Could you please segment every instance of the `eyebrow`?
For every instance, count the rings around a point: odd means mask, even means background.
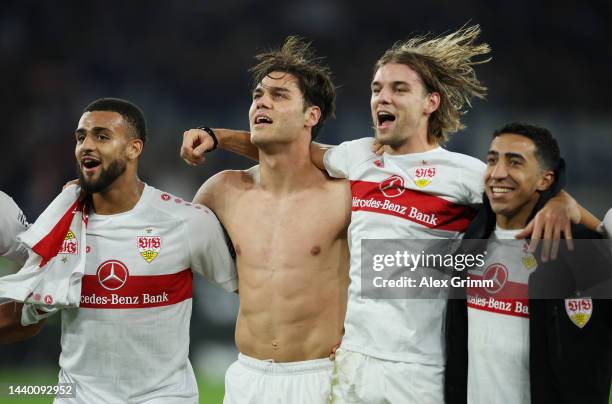
[[[395,86],[404,85],[410,87],[410,85],[408,82],[404,81],[394,81],[390,83],[392,84],[390,85]],[[371,83],[371,87],[378,86],[382,86],[381,82],[375,81]]]
[[[509,152],[502,154],[507,158],[517,158],[521,160],[526,160],[524,156],[518,153]],[[496,157],[500,155],[500,153],[494,150],[489,150],[487,154],[487,156],[494,156]]]
[[[90,131],[90,132],[95,133],[99,133],[104,132],[111,133],[111,130],[105,127],[93,127]],[[75,131],[75,135],[78,134],[88,133],[87,132],[87,130],[83,128],[79,128]]]
[[[288,88],[284,87],[270,86],[266,86],[265,89],[267,89],[271,92],[276,93],[290,93],[290,91]],[[264,87],[260,86],[253,90],[254,93],[258,92],[262,92],[264,91]]]

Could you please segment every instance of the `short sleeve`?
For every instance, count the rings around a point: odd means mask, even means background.
[[[324,164],[327,171],[330,176],[336,178],[348,178],[349,174],[349,161],[348,157],[349,151],[349,142],[344,142],[339,145],[329,149],[324,155]]]
[[[370,137],[343,142],[339,145],[332,148],[327,151],[324,156],[324,164],[327,171],[330,176],[336,178],[351,178],[351,174],[358,166],[364,162],[377,157],[377,155],[373,153],[371,149],[374,139]]]
[[[463,189],[462,195],[463,199],[460,203],[467,205],[477,205],[482,204],[482,198],[484,190],[484,178],[486,167],[484,163],[479,160],[471,158],[462,168],[461,173],[461,185]]]
[[[188,234],[187,237],[189,244],[191,264],[191,268],[194,272],[198,273],[211,282],[231,292],[238,289],[238,280],[235,262],[231,256],[226,238],[221,225],[214,213],[209,209],[202,205],[195,205],[200,209],[194,209],[193,215],[187,219],[186,224]]]
[[[610,209],[606,214],[602,222],[602,224],[604,232],[608,238],[612,238],[612,209]]]
[[[27,249],[17,241],[17,235],[24,231],[29,227],[24,214],[11,197],[0,191],[0,255],[4,256],[20,264],[24,263],[28,257]]]

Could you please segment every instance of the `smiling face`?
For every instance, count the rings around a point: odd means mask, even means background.
[[[404,64],[390,62],[383,65],[376,71],[371,86],[371,110],[376,139],[382,144],[397,148],[408,141],[411,137],[420,136],[427,142],[427,131],[429,115],[439,106],[439,95],[435,93],[428,93],[419,75],[411,68]]]
[[[526,221],[539,198],[539,193],[549,188],[554,180],[554,172],[542,168],[536,156],[536,146],[529,138],[516,134],[501,134],[493,139],[487,158],[487,167],[485,177],[485,191],[492,209],[498,218],[498,224],[504,223],[503,228],[521,228],[526,225]]]
[[[253,100],[249,112],[249,118],[252,144],[258,146],[273,142],[278,143],[288,143],[294,140],[302,133],[307,133],[309,140],[312,127],[317,123],[320,117],[320,109],[316,106],[305,107],[304,99],[296,78],[292,74],[274,71],[268,74],[256,87],[253,92]]]
[[[111,111],[92,111],[83,113],[75,133],[76,143],[75,154],[80,185],[86,192],[91,194],[104,191],[120,176],[125,172],[127,163],[131,158],[133,153],[130,149],[133,142],[142,142],[138,139],[135,139],[129,135],[129,126],[121,114]]]

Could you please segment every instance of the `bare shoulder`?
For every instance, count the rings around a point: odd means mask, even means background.
[[[224,199],[232,193],[236,191],[245,190],[253,187],[255,183],[255,172],[254,168],[257,167],[257,175],[259,171],[257,166],[247,170],[225,170],[214,175],[204,182],[197,192],[193,200],[194,203],[202,204],[208,206],[216,212],[222,207],[219,201]]]

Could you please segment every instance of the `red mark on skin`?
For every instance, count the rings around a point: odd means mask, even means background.
[[[238,244],[237,243],[234,247],[236,254],[239,255],[241,254],[241,250]]]
[[[318,246],[314,246],[310,251],[311,255],[317,255],[321,252],[321,248]]]

